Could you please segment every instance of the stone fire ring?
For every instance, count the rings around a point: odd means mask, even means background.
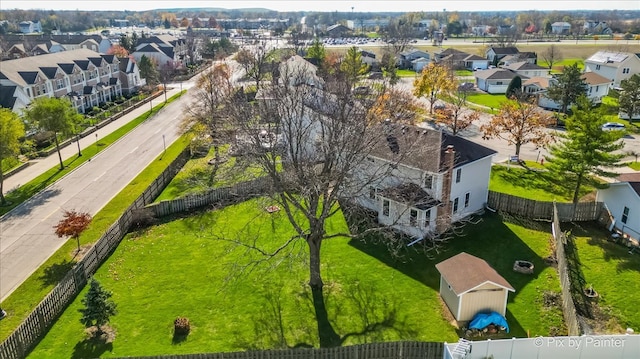
[[[529,274],[533,274],[534,268],[534,266],[531,262],[522,260],[516,260],[513,266],[513,270],[520,273]]]

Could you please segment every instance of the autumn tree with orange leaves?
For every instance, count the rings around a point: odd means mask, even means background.
[[[77,251],[80,252],[80,246],[79,237],[84,230],[88,227],[92,220],[92,218],[90,214],[73,210],[65,210],[62,218],[55,227],[55,233],[59,238],[66,237],[77,239]]]
[[[475,121],[479,119],[479,114],[477,111],[466,108],[468,94],[469,90],[459,87],[455,93],[452,93],[445,97],[447,103],[444,107],[436,110],[436,122],[445,127],[454,135],[467,128]]]
[[[409,92],[391,88],[377,97],[374,104],[370,109],[368,114],[371,122],[380,123],[388,119],[392,122],[413,125],[416,121],[416,115],[420,112],[421,106]]]
[[[519,156],[521,146],[528,143],[532,143],[538,146],[544,146],[553,140],[553,136],[545,130],[545,127],[554,125],[555,121],[551,116],[547,115],[532,103],[509,100],[501,105],[498,114],[494,115],[489,123],[480,127],[483,134],[483,139],[499,138],[507,141],[511,145],[516,145],[515,155]]]
[[[450,69],[446,66],[439,65],[434,63],[431,63],[424,67],[419,77],[414,82],[414,95],[417,97],[425,97],[429,102],[429,114],[433,114],[434,105],[436,100],[448,94],[457,88],[457,83]]]

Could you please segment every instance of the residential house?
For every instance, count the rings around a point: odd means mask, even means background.
[[[464,252],[458,254],[435,265],[441,276],[439,294],[457,321],[462,322],[470,321],[478,313],[496,312],[505,317],[508,297],[508,292],[515,292],[514,287],[484,260]]]
[[[499,63],[503,65],[508,65],[511,63],[525,61],[532,64],[537,64],[537,54],[534,52],[518,52],[517,54],[504,56],[504,57],[500,59]]]
[[[499,25],[497,28],[497,34],[501,36],[505,36],[514,35],[516,31],[516,26],[514,25]]]
[[[563,107],[554,101],[546,97],[545,94],[549,86],[551,86],[556,80],[550,77],[541,77],[537,76],[523,81],[523,92],[537,96],[537,105],[545,109],[554,110],[559,110]],[[591,73],[587,72],[582,74],[581,77],[587,86],[585,96],[594,104],[598,104],[602,102],[603,97],[607,95],[612,81],[595,73]]]
[[[583,27],[583,33],[590,35],[612,35],[613,33],[612,29],[609,27],[607,23],[603,21],[585,20]]]
[[[602,202],[606,205],[614,219],[613,227],[630,237],[640,240],[640,174],[636,173],[630,173],[626,174],[622,174],[617,178],[617,182],[609,184],[609,187],[597,190],[596,201]]]
[[[121,83],[122,93],[125,94],[132,94],[137,93],[142,86],[146,85],[146,79],[141,78],[140,74],[139,69],[135,61],[128,57],[118,58],[119,62],[120,76],[119,78]]]
[[[452,69],[463,69],[476,70],[487,69],[489,65],[489,60],[480,56],[471,54],[451,48],[449,48],[435,55],[435,61],[440,64],[445,64]]]
[[[351,33],[352,29],[348,27],[341,24],[337,24],[327,27],[326,32],[330,37],[335,38],[345,37]]]
[[[7,107],[18,113],[28,106],[34,99],[41,97],[68,97],[79,112],[83,112],[104,102],[111,101],[122,94],[120,79],[119,60],[113,55],[103,55],[87,49],[72,50],[21,59],[3,61],[0,67],[0,84],[3,88],[2,107]]]
[[[553,34],[560,35],[569,35],[571,32],[571,24],[567,22],[555,22],[551,24],[552,29],[551,30],[552,35]]]
[[[471,30],[472,34],[476,36],[485,36],[489,34],[490,34],[491,27],[488,25],[480,25],[476,26],[473,26]]]
[[[428,63],[430,61],[431,57],[429,53],[421,50],[412,49],[400,53],[398,60],[398,66],[404,69],[413,68],[412,61],[421,58],[425,59]]]
[[[498,61],[506,56],[511,55],[517,55],[520,51],[515,47],[494,47],[492,46],[486,51],[485,56],[490,62],[494,63],[496,58]]]
[[[382,29],[383,30],[387,28],[389,23],[389,19],[359,19],[355,20],[347,20],[347,27],[351,29],[357,29],[361,31],[373,31]]]
[[[638,54],[627,52],[618,52],[603,50],[597,52],[584,61],[585,72],[593,72],[611,80],[612,82],[612,87],[616,88],[620,86],[621,81],[629,78],[634,74],[640,73],[640,54]]]
[[[517,73],[503,68],[492,68],[494,69],[480,70],[474,73],[477,88],[491,94],[506,93],[509,84],[514,77],[517,76]]]
[[[421,72],[425,66],[427,66],[431,61],[430,59],[422,57],[421,57],[411,61],[411,64],[413,71],[417,72]]]
[[[364,50],[360,50],[359,52],[361,56],[361,61],[366,64],[370,66],[374,65],[377,61],[376,60],[376,54],[372,52]]]
[[[170,63],[180,66],[185,66],[191,63],[194,60],[189,58],[187,46],[185,40],[177,38],[171,35],[158,35],[139,39],[134,52],[131,54],[138,62],[144,56],[155,59],[159,65]]]
[[[100,35],[75,35],[67,34],[63,35],[45,34],[19,35],[11,34],[6,34],[3,38],[4,42],[3,45],[7,51],[2,60],[8,59],[12,59],[30,56],[34,56],[51,53],[74,50],[84,48],[101,53],[106,53],[112,45],[111,40]]]
[[[41,33],[42,31],[41,23],[38,21],[35,22],[31,21],[23,21],[19,23],[19,28],[21,33],[26,34],[37,33]]]
[[[483,209],[488,198],[488,185],[492,158],[496,152],[483,146],[459,137],[442,132],[413,126],[402,126],[389,123],[385,123],[383,130],[385,134],[380,142],[373,148],[361,170],[362,173],[389,173],[371,185],[367,193],[363,193],[359,200],[360,204],[376,212],[379,223],[390,226],[418,240],[447,230],[451,223],[459,221]]]
[[[522,78],[539,77],[548,77],[550,72],[549,68],[544,67],[524,61],[520,61],[518,62],[514,62],[500,67],[514,72]]]

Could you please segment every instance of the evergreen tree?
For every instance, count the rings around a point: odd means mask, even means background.
[[[624,131],[603,131],[601,127],[606,122],[606,118],[594,110],[592,104],[584,94],[577,99],[576,108],[572,116],[568,117],[566,121],[566,132],[560,134],[562,140],[555,144],[550,146],[550,156],[546,156],[549,170],[559,178],[574,182],[573,204],[578,203],[581,185],[588,183],[594,185],[598,185],[597,181],[588,175],[613,178],[619,174],[606,169],[621,166],[619,162],[624,155],[614,152],[623,148],[624,144],[620,139],[624,135]]]
[[[622,80],[620,85],[622,89],[619,98],[619,110],[627,115],[630,120],[640,115],[640,74],[635,74],[626,80]]]
[[[566,113],[569,106],[576,103],[577,98],[582,94],[586,94],[587,86],[582,78],[582,74],[576,62],[572,65],[566,66],[563,71],[562,74],[558,75],[549,87],[546,96],[550,99],[561,105],[561,112]]]
[[[103,326],[109,322],[110,317],[117,314],[116,305],[111,299],[112,293],[109,291],[105,290],[95,278],[92,278],[90,282],[90,287],[82,302],[85,307],[79,310],[82,315],[80,321],[87,329],[95,325],[97,329],[95,335],[99,336],[103,334],[102,326]]]
[[[366,73],[368,69],[368,65],[362,62],[361,54],[358,49],[354,45],[347,50],[347,54],[340,65],[340,69],[345,75],[351,86],[355,86],[359,78]]]
[[[324,44],[316,37],[307,52],[307,57],[315,60],[318,67],[322,67],[322,64],[326,56],[326,52]]]
[[[146,79],[147,84],[151,86],[158,83],[159,75],[155,65],[150,58],[145,55],[143,55],[140,60],[138,64],[140,72],[140,76]]]
[[[508,99],[519,99],[521,98],[522,90],[522,80],[520,76],[515,76],[511,81],[509,84],[507,89],[505,95]]]

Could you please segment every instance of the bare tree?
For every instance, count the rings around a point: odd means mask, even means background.
[[[561,60],[561,53],[559,49],[556,45],[552,44],[541,54],[544,61],[547,62],[548,68],[551,69],[553,68],[553,64]]]
[[[442,108],[436,110],[436,121],[447,128],[455,136],[461,131],[469,127],[475,121],[479,119],[479,115],[477,111],[469,109],[466,107],[469,90],[462,85],[455,91],[453,91],[445,97],[446,105]]]
[[[261,90],[255,102],[251,103],[238,96],[233,97],[225,112],[237,128],[238,142],[242,144],[242,151],[248,162],[256,163],[266,175],[272,188],[273,198],[291,224],[295,233],[292,237],[281,239],[276,248],[267,249],[255,239],[237,238],[236,243],[261,253],[266,259],[286,254],[295,249],[297,243],[303,242],[308,250],[309,278],[320,336],[321,346],[334,346],[341,342],[340,336],[331,327],[324,304],[321,268],[321,247],[325,240],[339,236],[354,236],[348,232],[337,233],[327,228],[329,218],[342,212],[342,203],[356,203],[369,195],[372,186],[381,184],[395,172],[403,158],[421,158],[412,152],[417,148],[429,150],[420,154],[439,164],[440,141],[423,141],[421,129],[406,133],[398,127],[392,134],[386,122],[382,124],[369,114],[376,101],[366,101],[357,97],[342,77],[317,79],[307,66],[296,66],[296,62],[287,61],[279,68],[280,80]],[[388,151],[390,162],[373,166],[369,160],[374,151]],[[405,247],[406,242],[397,237],[388,237],[389,241]],[[412,197],[408,201],[419,200]]]
[[[255,82],[256,90],[259,91],[262,79],[263,80],[268,72],[269,64],[271,60],[270,53],[267,49],[265,44],[260,44],[251,49],[241,49],[236,55],[235,60],[241,65],[245,72],[245,76]]]
[[[187,110],[189,115],[185,119],[185,127],[197,134],[204,133],[211,138],[214,150],[213,169],[209,177],[208,185],[213,185],[221,162],[219,146],[224,142],[226,137],[224,129],[225,119],[224,115],[225,107],[234,90],[231,81],[231,73],[227,64],[218,64],[212,69],[205,72],[197,78],[196,89],[194,95],[195,99]]]

